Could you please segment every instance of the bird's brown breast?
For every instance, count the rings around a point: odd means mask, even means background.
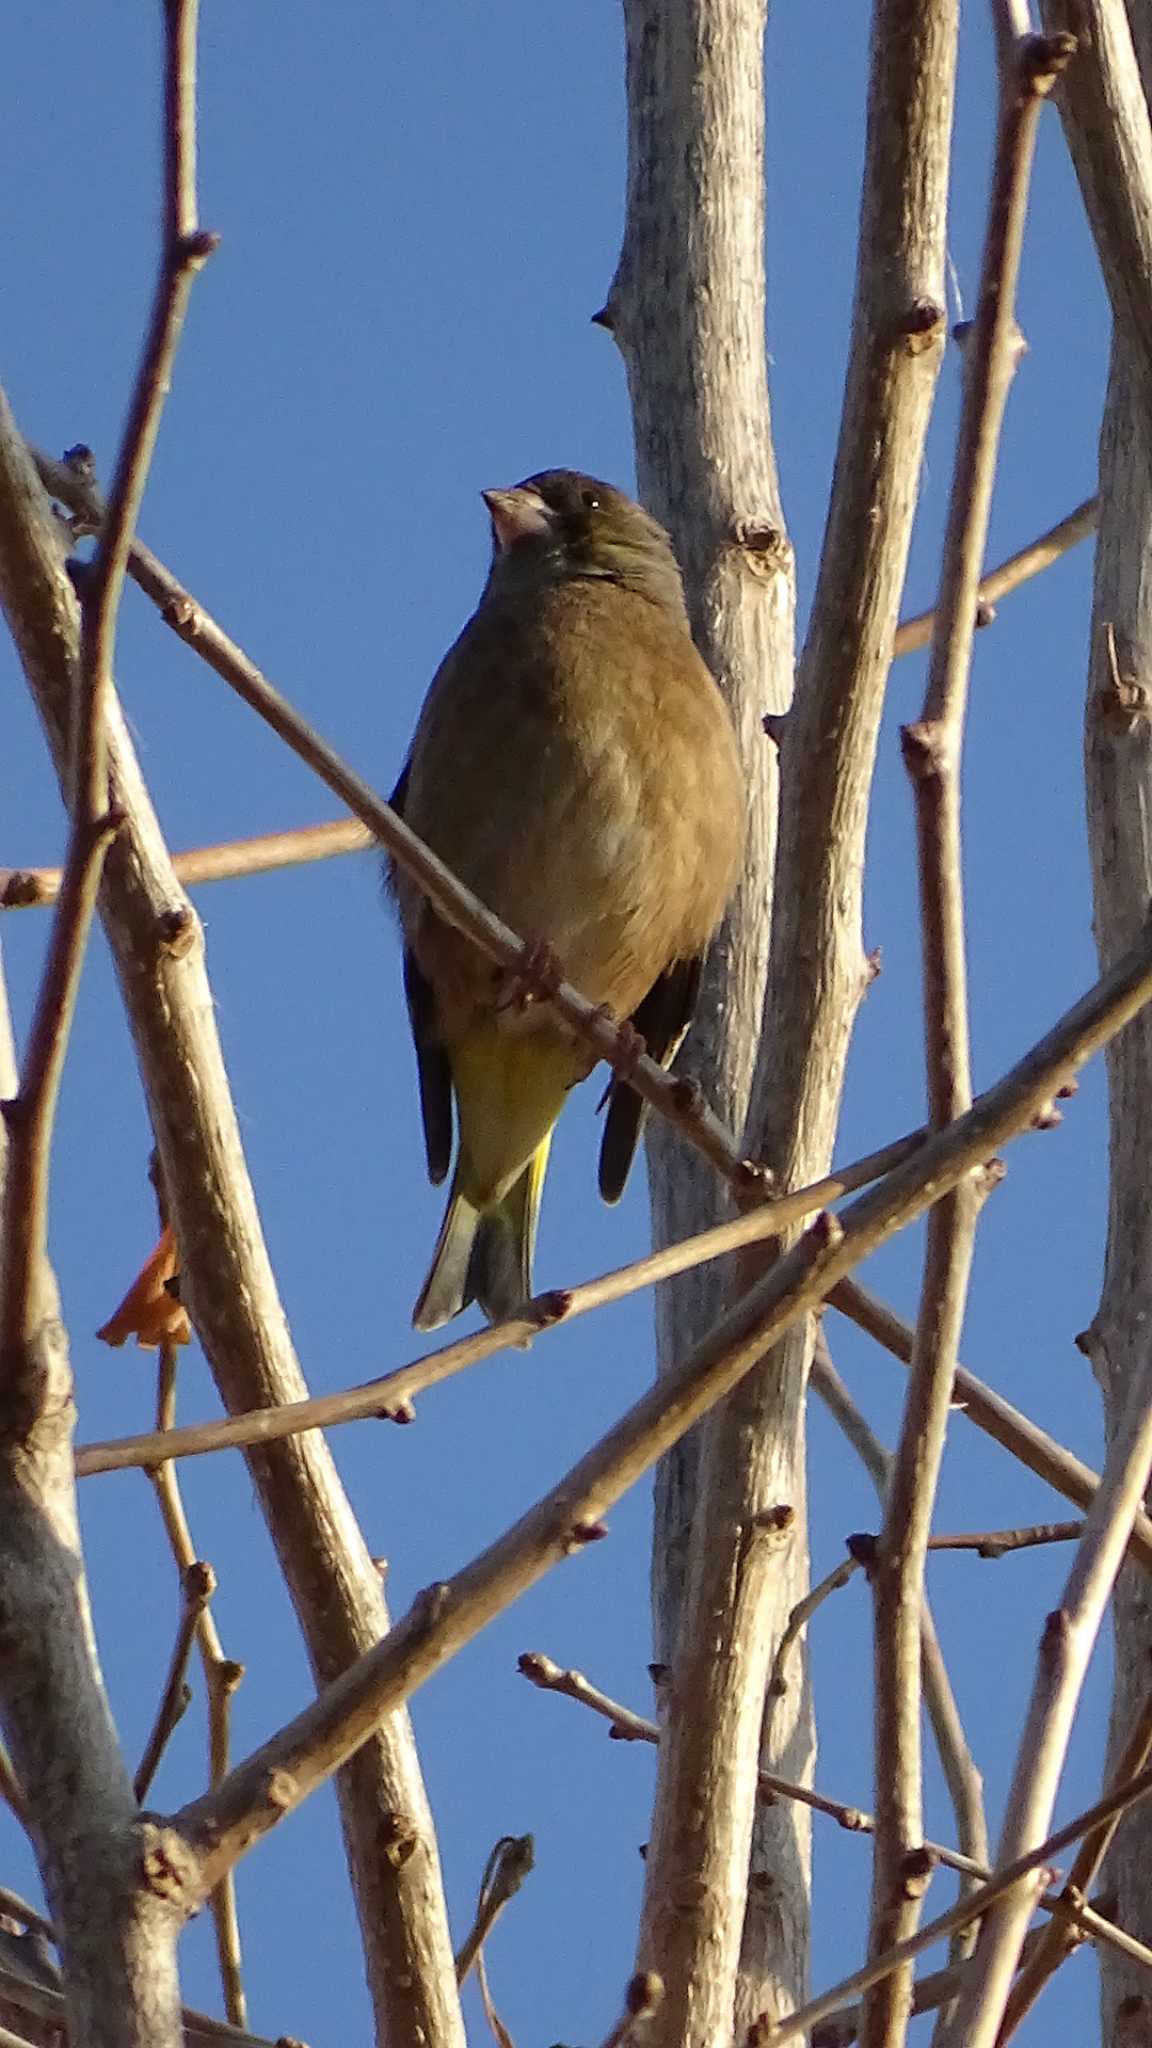
[[[646,597],[609,581],[570,581],[518,599],[488,599],[471,620],[433,681],[414,740],[405,804],[407,820],[495,913],[520,934],[550,942],[569,977],[585,994],[627,1016],[670,962],[700,951],[720,920],[738,869],[745,834],[743,784],[730,719],[715,684],[680,622]],[[403,880],[398,890],[408,940],[438,993],[442,1030],[454,1036],[450,1013],[493,1000],[491,968],[468,943],[436,922]]]

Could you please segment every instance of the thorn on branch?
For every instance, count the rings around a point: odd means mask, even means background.
[[[582,1548],[607,1538],[610,1533],[606,1522],[594,1520],[581,1520],[572,1525],[564,1546],[566,1554],[570,1554]]]

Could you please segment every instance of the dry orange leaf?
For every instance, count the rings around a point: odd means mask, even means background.
[[[162,1344],[187,1345],[191,1339],[191,1327],[187,1313],[166,1284],[178,1275],[179,1258],[171,1226],[166,1226],[154,1250],[113,1315],[97,1333],[98,1338],[116,1348],[134,1336],[141,1348],[156,1348]]]

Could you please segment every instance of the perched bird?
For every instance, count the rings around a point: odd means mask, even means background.
[[[746,826],[743,782],[729,712],[690,635],[679,570],[665,529],[621,492],[590,477],[559,469],[483,494],[493,522],[493,558],[479,606],[433,679],[393,802],[413,828],[494,913],[522,937],[546,945],[582,994],[634,1023],[655,1059],[670,1062],[690,1020],[704,951],[724,912],[740,863]],[[532,1250],[551,1133],[569,1089],[589,1073],[596,1058],[550,1010],[440,918],[400,869],[390,872],[403,932],[405,986],[417,1056],[429,1175],[438,1184],[451,1165],[454,1097],[459,1141],[449,1202],[429,1274],[413,1311],[416,1328],[431,1331],[476,1299],[493,1321],[504,1318],[531,1293]],[[645,1111],[634,1089],[613,1080],[600,1160],[600,1192],[611,1203],[622,1193]]]

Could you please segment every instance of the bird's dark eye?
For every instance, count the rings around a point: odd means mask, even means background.
[[[594,492],[589,490],[585,490],[581,494],[582,503],[586,509],[600,509],[600,500]]]

